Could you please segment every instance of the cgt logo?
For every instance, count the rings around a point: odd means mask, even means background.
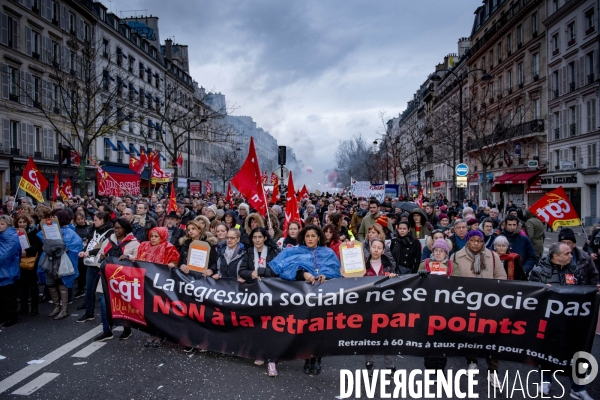
[[[572,376],[573,382],[579,385],[586,385],[592,382],[596,377],[598,373],[598,364],[594,356],[589,353],[583,351],[579,351],[573,355],[572,370]]]
[[[107,264],[105,269],[109,290],[109,295],[112,317],[130,320],[145,326],[147,325],[144,316],[144,283],[146,270],[143,268],[130,267],[113,264]]]

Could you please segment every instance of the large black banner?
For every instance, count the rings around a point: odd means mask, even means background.
[[[568,366],[574,353],[581,350],[590,352],[595,334],[600,296],[596,287],[558,287],[533,283],[469,278],[409,275],[393,278],[371,277],[328,280],[320,285],[271,279],[241,284],[234,280],[215,280],[191,273],[187,275],[177,269],[169,270],[166,266],[143,262],[130,263],[120,261],[103,266],[103,281],[109,315],[115,323],[137,328],[180,344],[243,357],[270,360],[303,359],[314,356],[369,354],[395,354],[421,356],[486,356],[538,365],[548,369]]]

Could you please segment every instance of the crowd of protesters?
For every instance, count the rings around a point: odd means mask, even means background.
[[[560,229],[558,241],[544,254],[545,226],[539,219],[523,206],[519,208],[510,202],[506,208],[492,204],[480,208],[468,200],[450,202],[443,197],[418,207],[407,198],[387,198],[383,201],[340,195],[313,195],[300,201],[300,219],[291,222],[284,233],[285,203],[278,201],[270,207],[267,219],[257,213],[240,197],[228,202],[220,195],[197,195],[190,198],[179,197],[176,211],[167,212],[169,200],[153,194],[148,198],[128,196],[95,198],[89,191],[85,197],[76,196],[67,202],[41,203],[35,206],[29,197],[9,198],[0,211],[0,318],[6,329],[18,322],[20,316],[37,317],[40,303],[50,302],[54,307],[48,316],[58,320],[68,317],[68,305],[77,300],[76,308],[84,312],[77,322],[83,323],[96,319],[101,264],[106,257],[153,262],[194,274],[186,265],[189,246],[193,240],[203,240],[211,245],[208,267],[202,275],[207,279],[232,279],[242,282],[271,278],[323,283],[326,279],[341,278],[340,246],[347,241],[362,241],[367,276],[394,276],[417,273],[426,278],[429,274],[488,279],[528,280],[553,285],[598,285],[600,261],[600,227],[595,227],[583,248],[577,247],[575,234],[571,228]],[[46,240],[40,226],[49,218],[56,218],[63,241]],[[99,298],[103,331],[95,340],[104,341],[114,338],[106,316],[106,299],[102,293]],[[321,358],[306,359],[303,369],[306,374],[318,374],[322,371]],[[426,357],[425,368],[444,370],[447,359],[439,357]],[[590,399],[584,387],[571,384],[571,397]],[[165,337],[149,336],[144,342],[144,347],[161,347]],[[269,376],[277,376],[276,361],[258,359],[253,362],[259,366],[267,361]],[[488,357],[486,361],[490,371],[498,371],[499,361]],[[26,235],[29,247],[22,251],[18,233]],[[372,373],[374,366],[374,357],[368,354],[365,367]],[[125,340],[132,336],[132,330],[126,327],[118,339]],[[395,371],[393,357],[385,356],[385,366]],[[477,358],[468,357],[468,368],[477,368]],[[544,382],[539,389],[546,395],[550,389],[550,382]],[[66,254],[64,265],[55,261]],[[491,384],[499,385],[497,378],[492,375]],[[206,350],[187,347],[182,351]]]

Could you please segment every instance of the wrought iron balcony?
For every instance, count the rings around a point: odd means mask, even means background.
[[[543,118],[530,121],[521,124],[504,128],[497,128],[494,133],[478,139],[473,139],[471,138],[467,139],[466,148],[467,151],[473,151],[488,146],[492,146],[500,142],[526,136],[535,133],[542,133],[545,131]]]

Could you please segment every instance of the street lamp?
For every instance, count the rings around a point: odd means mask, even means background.
[[[436,72],[447,72],[451,74],[456,78],[459,83],[459,151],[459,159],[460,163],[464,163],[463,136],[463,85],[464,79],[468,77],[470,73],[479,71],[483,71],[483,76],[482,74],[481,80],[488,82],[494,78],[483,69],[471,69],[461,76],[457,74],[452,70],[441,70]],[[434,82],[438,82],[441,81],[441,77],[437,73],[432,75],[429,79]],[[456,191],[456,179],[454,186]],[[457,190],[455,193],[457,194]]]

